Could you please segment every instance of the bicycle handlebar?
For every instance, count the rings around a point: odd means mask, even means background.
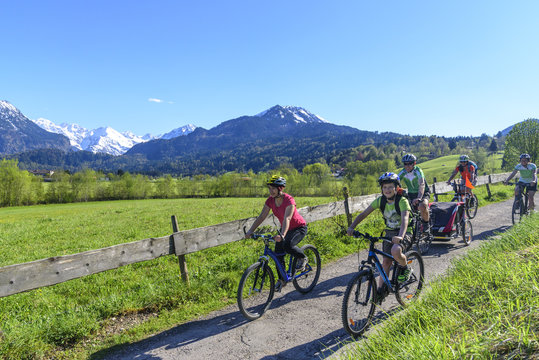
[[[368,239],[369,241],[376,242],[380,240],[389,242],[393,242],[392,241],[390,238],[386,237],[374,237],[367,233],[362,233],[356,230],[353,232],[353,236],[356,238],[362,237]]]
[[[275,242],[274,237],[273,235],[269,234],[254,234],[254,232],[251,236],[252,239],[262,239],[266,241]],[[246,234],[246,228],[244,225],[243,230],[244,234]]]

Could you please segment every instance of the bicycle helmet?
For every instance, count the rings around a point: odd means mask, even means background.
[[[398,187],[400,187],[400,179],[398,175],[392,172],[386,172],[379,177],[378,181],[380,186],[381,186],[386,183],[393,183]]]
[[[273,175],[266,183],[268,185],[277,186],[275,187],[282,186],[286,186],[286,181],[284,178],[277,175]]]
[[[531,158],[529,154],[525,153],[521,154],[520,157],[521,161],[523,159],[527,159],[529,161]]]
[[[468,162],[469,160],[469,159],[468,155],[461,155],[459,161],[462,162]]]
[[[403,163],[410,162],[415,163],[417,160],[416,156],[415,156],[412,154],[407,154],[403,156],[402,161]]]

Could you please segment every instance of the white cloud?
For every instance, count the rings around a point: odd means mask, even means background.
[[[163,101],[164,100],[153,98],[149,98],[148,101],[151,102],[162,103]]]

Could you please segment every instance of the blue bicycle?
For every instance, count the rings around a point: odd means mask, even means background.
[[[290,256],[288,268],[288,271],[282,266],[278,259],[279,254],[270,249],[270,243],[276,243],[272,235],[265,235],[253,234],[252,239],[262,239],[265,245],[264,254],[259,257],[258,261],[247,268],[243,274],[238,287],[237,298],[238,305],[240,310],[245,317],[250,320],[254,320],[262,316],[269,307],[276,291],[275,286],[275,279],[273,271],[270,266],[270,258],[275,263],[275,267],[281,276],[285,283],[292,281],[295,288],[302,293],[308,293],[313,289],[319,279],[321,268],[321,260],[318,250],[312,245],[305,245],[301,248],[308,260],[304,269],[296,270],[297,258]]]
[[[403,306],[407,306],[412,301],[417,298],[423,285],[424,277],[424,265],[420,253],[414,250],[406,252],[407,265],[412,270],[409,279],[402,282],[396,281],[400,274],[394,258],[389,254],[375,248],[375,243],[381,240],[391,242],[390,238],[375,237],[355,231],[353,235],[357,238],[362,237],[370,241],[369,251],[367,260],[362,261],[357,274],[352,278],[347,287],[344,295],[342,307],[342,319],[345,330],[354,338],[360,336],[371,324],[376,305],[380,305],[389,293],[394,293],[398,302]],[[387,275],[384,270],[377,254],[393,259],[393,265]],[[379,291],[375,281],[376,272],[382,276],[384,284]]]

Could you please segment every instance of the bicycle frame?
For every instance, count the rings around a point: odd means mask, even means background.
[[[288,271],[283,267],[278,258],[278,256],[283,256],[287,253],[275,253],[269,246],[269,242],[276,242],[272,239],[263,236],[258,236],[263,238],[265,246],[263,255],[259,257],[259,260],[263,262],[268,263],[270,258],[274,261],[277,270],[283,279],[284,279],[288,282],[305,274],[311,271],[313,269],[308,263],[306,268],[303,272],[293,275],[292,269],[293,259],[291,255],[289,259]]]
[[[395,292],[395,289],[390,280],[388,275],[384,270],[380,261],[378,258],[377,254],[388,257],[393,261],[396,261],[392,255],[379,250],[374,247],[375,241],[370,240],[370,244],[368,256],[367,260],[363,260],[360,267],[359,271],[360,271],[368,267],[372,268],[373,263],[378,271],[384,282],[392,292]],[[389,241],[389,240],[384,238],[384,241]],[[366,265],[369,264],[370,266]]]
[[[517,197],[525,201],[525,202],[527,206],[528,200],[528,187],[526,184],[522,183],[515,183],[516,187],[518,187],[518,193]]]

